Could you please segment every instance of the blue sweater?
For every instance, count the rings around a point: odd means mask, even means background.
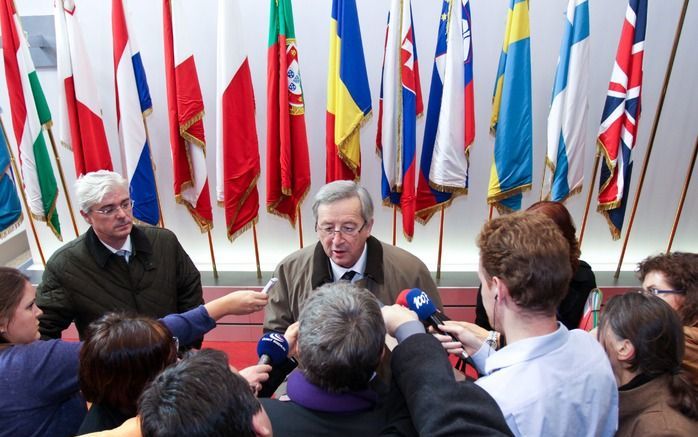
[[[39,341],[28,344],[14,345],[0,351],[0,437],[43,436],[59,437],[75,435],[86,414],[86,404],[79,391],[78,375],[80,343],[57,340]],[[188,345],[215,327],[215,321],[211,319],[203,305],[182,314],[168,315],[161,320],[179,340],[181,344]]]

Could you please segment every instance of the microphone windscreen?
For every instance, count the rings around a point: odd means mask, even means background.
[[[404,307],[408,307],[406,296],[412,290],[410,289],[405,289],[400,292],[400,293],[396,299],[395,303]]]
[[[289,346],[287,341],[282,334],[275,332],[268,332],[258,341],[257,348],[257,353],[259,357],[266,355],[271,359],[271,365],[273,366],[283,363],[287,357]]]
[[[408,308],[416,313],[421,321],[427,320],[433,314],[437,312],[437,309],[431,301],[426,292],[416,288],[414,288],[407,293],[406,298]]]

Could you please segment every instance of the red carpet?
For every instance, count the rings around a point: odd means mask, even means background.
[[[256,352],[257,342],[228,342],[204,341],[201,348],[208,348],[224,351],[228,356],[230,364],[239,370],[257,363],[258,357]]]

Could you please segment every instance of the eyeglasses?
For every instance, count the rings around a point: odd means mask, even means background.
[[[651,295],[672,294],[686,294],[686,290],[671,290],[667,289],[667,290],[658,289],[654,287],[646,287],[648,288],[641,290],[645,294]]]
[[[357,227],[357,225],[353,224],[347,224],[341,225],[338,230],[334,226],[330,226],[318,227],[316,223],[315,230],[319,233],[321,237],[327,237],[332,236],[333,238],[336,233],[340,233],[345,236],[354,237],[358,235],[365,227],[367,223],[365,220],[361,227]]]
[[[107,216],[112,216],[116,214],[119,209],[123,210],[126,213],[130,213],[133,207],[134,203],[132,199],[128,199],[123,201],[120,205],[108,205],[104,207],[99,209],[95,209],[94,211],[102,215]]]

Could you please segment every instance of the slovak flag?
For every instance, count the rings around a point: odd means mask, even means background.
[[[224,206],[228,238],[232,241],[258,221],[259,199],[257,184],[260,173],[260,162],[256,129],[254,96],[248,59],[244,47],[244,34],[238,0],[219,0],[218,8],[217,84],[216,88],[217,122],[217,198],[219,205]]]
[[[423,107],[411,7],[411,0],[392,0],[387,24],[380,96],[378,125],[376,141],[377,151],[382,157],[382,196],[385,204],[399,206],[401,210],[403,233],[408,240],[412,239],[414,232],[415,206],[416,196],[415,192],[416,118],[422,114]]]
[[[624,219],[632,170],[631,152],[635,145],[640,112],[640,102],[643,71],[644,46],[647,12],[647,0],[630,0],[627,9],[604,108],[597,143],[599,151],[604,157],[601,169],[597,210],[606,217],[613,239],[619,239]]]
[[[77,176],[102,169],[113,170],[111,157],[102,118],[97,87],[87,53],[77,15],[77,9],[73,0],[55,0],[55,19],[57,62],[57,68],[60,80],[59,99],[61,109],[59,113],[60,131],[60,140],[63,145],[73,151],[76,172]]]
[[[125,0],[112,0],[112,21],[117,117],[122,153],[125,163],[125,170],[130,186],[130,196],[134,203],[133,214],[139,221],[154,225],[160,221],[155,177],[150,147],[146,132],[145,117],[152,112],[152,103],[146,76],[140,54],[128,27],[124,5]]]
[[[170,143],[172,151],[175,199],[186,206],[202,232],[206,232],[213,227],[211,203],[206,164],[205,138],[203,121],[204,107],[193,52],[188,45],[189,40],[185,28],[187,18],[182,6],[182,0],[163,0],[163,20],[166,80],[170,136]]]
[[[469,0],[444,0],[440,19],[423,143],[417,192],[416,211],[418,221],[426,223],[441,206],[448,206],[456,196],[468,193],[469,150],[475,135],[473,69],[473,54],[471,32],[471,17]]]

